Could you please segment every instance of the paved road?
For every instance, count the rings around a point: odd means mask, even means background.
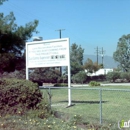
[[[101,86],[115,86],[113,85],[118,86],[130,86],[130,83],[108,83],[104,84],[101,84]],[[81,87],[90,86],[87,84],[71,84],[72,87],[79,87],[80,86]],[[44,86],[39,86],[39,88],[49,87],[53,87],[53,85],[48,85]]]
[[[113,85],[118,86],[130,86],[130,83],[109,83],[105,84],[101,84],[101,86],[115,86]],[[90,86],[87,84],[70,84],[74,87],[82,86],[80,87],[84,86],[82,87],[86,86]]]
[[[112,85],[121,86],[130,86],[130,83],[110,83],[108,84],[101,84],[104,86]]]

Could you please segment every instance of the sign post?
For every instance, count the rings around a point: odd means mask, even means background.
[[[28,73],[29,68],[47,67],[65,66],[69,67],[68,68],[68,106],[72,105],[71,104],[71,82],[70,65],[70,57],[69,42],[69,38],[62,38],[64,39],[59,39],[49,40],[39,41],[27,42],[26,45],[26,78],[28,81],[29,77],[29,71]]]

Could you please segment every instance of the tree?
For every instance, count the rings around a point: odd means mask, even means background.
[[[92,73],[97,71],[100,67],[97,63],[96,61],[95,63],[90,59],[88,58],[85,63],[84,62],[83,68],[87,70],[88,73]]]
[[[114,82],[115,82],[115,80],[120,78],[120,72],[114,71],[112,72],[108,72],[106,76],[107,80],[111,82],[111,81]]]
[[[30,80],[38,82],[39,81],[43,83],[57,83],[58,79],[60,76],[60,72],[59,71],[54,69],[51,67],[47,67],[45,68],[38,68],[30,70],[30,77],[29,75],[30,79]]]
[[[98,68],[102,68],[100,69],[104,68],[104,65],[102,64],[97,65],[100,67]]]
[[[129,83],[130,79],[130,72],[121,72],[120,77],[122,78],[120,79],[127,80]]]
[[[58,83],[64,83],[62,84],[67,83],[68,83],[68,75],[65,73],[63,73],[62,76],[59,76],[57,82]],[[60,72],[60,71],[59,70],[59,72]]]
[[[119,67],[123,69],[123,71],[130,71],[130,34],[126,35],[123,35],[119,40],[119,42],[118,42],[116,51],[113,53],[113,57],[115,61],[119,62]]]
[[[38,21],[36,20],[33,22],[28,23],[24,26],[26,27],[20,26],[19,26],[15,23],[13,22],[15,22],[15,18],[13,13],[12,11],[9,15],[5,16],[4,15],[2,12],[0,15],[0,53],[13,53],[17,56],[21,56],[21,50],[23,50],[25,46],[25,42],[32,37],[32,33],[34,32],[38,32],[36,30],[37,24],[38,26]]]
[[[81,71],[72,76],[72,81],[75,83],[82,83],[83,85],[84,82],[84,80],[85,82],[87,77],[85,72],[83,71]]]
[[[3,78],[14,78],[21,79],[25,79],[26,77],[25,72],[26,74],[25,69],[23,69],[18,71],[16,70],[13,72],[7,73],[9,72],[5,72],[0,76]]]
[[[37,33],[36,26],[37,28],[38,22],[37,20],[32,21],[34,22],[30,22],[26,24],[24,25],[26,26],[19,26],[15,23],[15,19],[16,20],[14,15],[13,12],[10,12],[10,14],[6,16],[5,17],[3,13],[0,13],[0,59],[3,59],[1,60],[0,61],[0,72],[3,73],[4,71],[8,71],[9,72],[13,71],[18,67],[20,69],[22,69],[24,67],[23,64],[21,65],[20,63],[25,63],[25,58],[23,52],[25,49],[25,42],[31,38],[33,33]],[[5,0],[1,0],[0,3],[1,3]],[[11,67],[9,66],[12,65]]]
[[[83,62],[83,57],[84,49],[80,46],[79,46],[75,43],[74,42],[71,46],[70,51],[70,57],[71,71],[71,75],[73,75],[77,73],[82,70],[84,69],[82,68]]]
[[[0,0],[0,5],[4,3],[2,2],[8,1],[6,0]]]

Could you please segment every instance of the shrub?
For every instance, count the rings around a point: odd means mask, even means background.
[[[3,78],[14,78],[21,79],[25,79],[26,75],[25,74],[25,69],[21,69],[23,70],[18,70],[20,71],[16,70],[14,72],[10,72],[8,73],[9,72],[4,72],[2,75]]]
[[[91,76],[91,79],[95,81],[101,80],[101,81],[105,80],[106,76],[105,78],[105,75],[98,75],[94,76]]]
[[[83,84],[86,80],[87,77],[85,72],[83,71],[81,71],[72,76],[72,81],[75,83],[82,83]]]
[[[113,72],[108,72],[106,76],[106,79],[111,82],[111,81],[114,82],[115,82],[116,79],[120,79],[120,72],[115,71]]]
[[[45,101],[43,105],[42,103],[44,100],[42,96],[42,94],[39,89],[37,84],[34,83],[30,81],[25,80],[11,79],[1,79],[0,82],[0,114],[7,114],[7,113],[11,114],[15,114],[19,113],[20,114],[24,114],[25,111],[32,109],[38,109],[47,107],[46,103]]]
[[[127,80],[129,83],[130,79],[130,72],[121,72],[121,77],[123,80]]]
[[[61,83],[57,83],[53,85],[55,86],[53,87],[67,87],[68,85],[69,84]]]
[[[36,69],[32,68],[34,69],[29,69],[30,71],[30,80],[35,81],[39,81],[43,83],[57,83],[57,81],[60,76],[60,72],[52,67],[47,67],[43,68],[34,68]]]
[[[67,83],[68,81],[68,76],[64,74],[63,76],[62,74],[62,76],[58,78],[57,83]]]
[[[89,84],[89,86],[100,86],[100,83],[95,81],[91,81]]]

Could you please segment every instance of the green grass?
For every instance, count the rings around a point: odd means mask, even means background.
[[[8,115],[4,117],[0,117],[0,130],[51,130],[49,129],[54,130],[60,130],[58,129],[67,130],[80,130],[76,125],[72,125],[72,127],[68,122],[64,122],[63,120],[60,120],[54,117],[53,115],[48,118],[41,119],[39,118],[32,118],[28,115],[27,117],[19,116],[12,116]]]
[[[99,90],[86,90],[72,89],[72,104],[76,104],[74,106],[66,108],[68,104],[68,90],[66,89],[51,89],[52,99],[51,98],[52,108],[58,111],[66,113],[68,115],[68,119],[70,115],[81,115],[84,120],[84,122],[95,123],[99,124],[100,110],[100,102],[99,104],[100,99]],[[123,119],[126,121],[128,121],[130,116],[129,109],[130,111],[130,92],[116,91],[104,91],[103,89],[102,94],[102,114],[103,124],[107,125],[111,125],[112,124],[114,128],[118,126],[117,125],[118,121]],[[91,87],[92,89],[96,88],[117,89],[130,89],[130,86],[102,86],[100,87]],[[84,88],[91,88],[89,87],[81,87]],[[44,91],[46,90],[41,90]]]
[[[101,90],[96,88],[111,89],[130,89],[130,86],[104,86],[99,87],[81,87],[84,88],[90,88],[81,90],[73,87],[72,92],[72,104],[76,105],[66,108],[68,104],[68,89],[66,88],[51,89],[52,98],[51,100],[52,106],[52,110],[58,111],[58,114],[57,112],[53,114],[51,113],[47,113],[51,115],[47,118],[42,119],[38,118],[38,111],[36,110],[32,110],[27,112],[24,116],[17,115],[12,116],[7,114],[4,118],[0,116],[0,130],[36,130],[51,130],[49,129],[57,130],[61,129],[62,130],[118,130],[117,125],[118,121],[124,119],[124,121],[128,121],[130,116],[129,112],[130,92],[116,91],[107,91],[103,90],[102,93],[102,110],[103,124],[101,125],[99,124],[100,110],[100,103],[99,101],[100,97],[99,90]],[[46,89],[42,89],[44,95],[45,93],[49,91]],[[39,111],[43,113],[45,112],[43,111]]]

